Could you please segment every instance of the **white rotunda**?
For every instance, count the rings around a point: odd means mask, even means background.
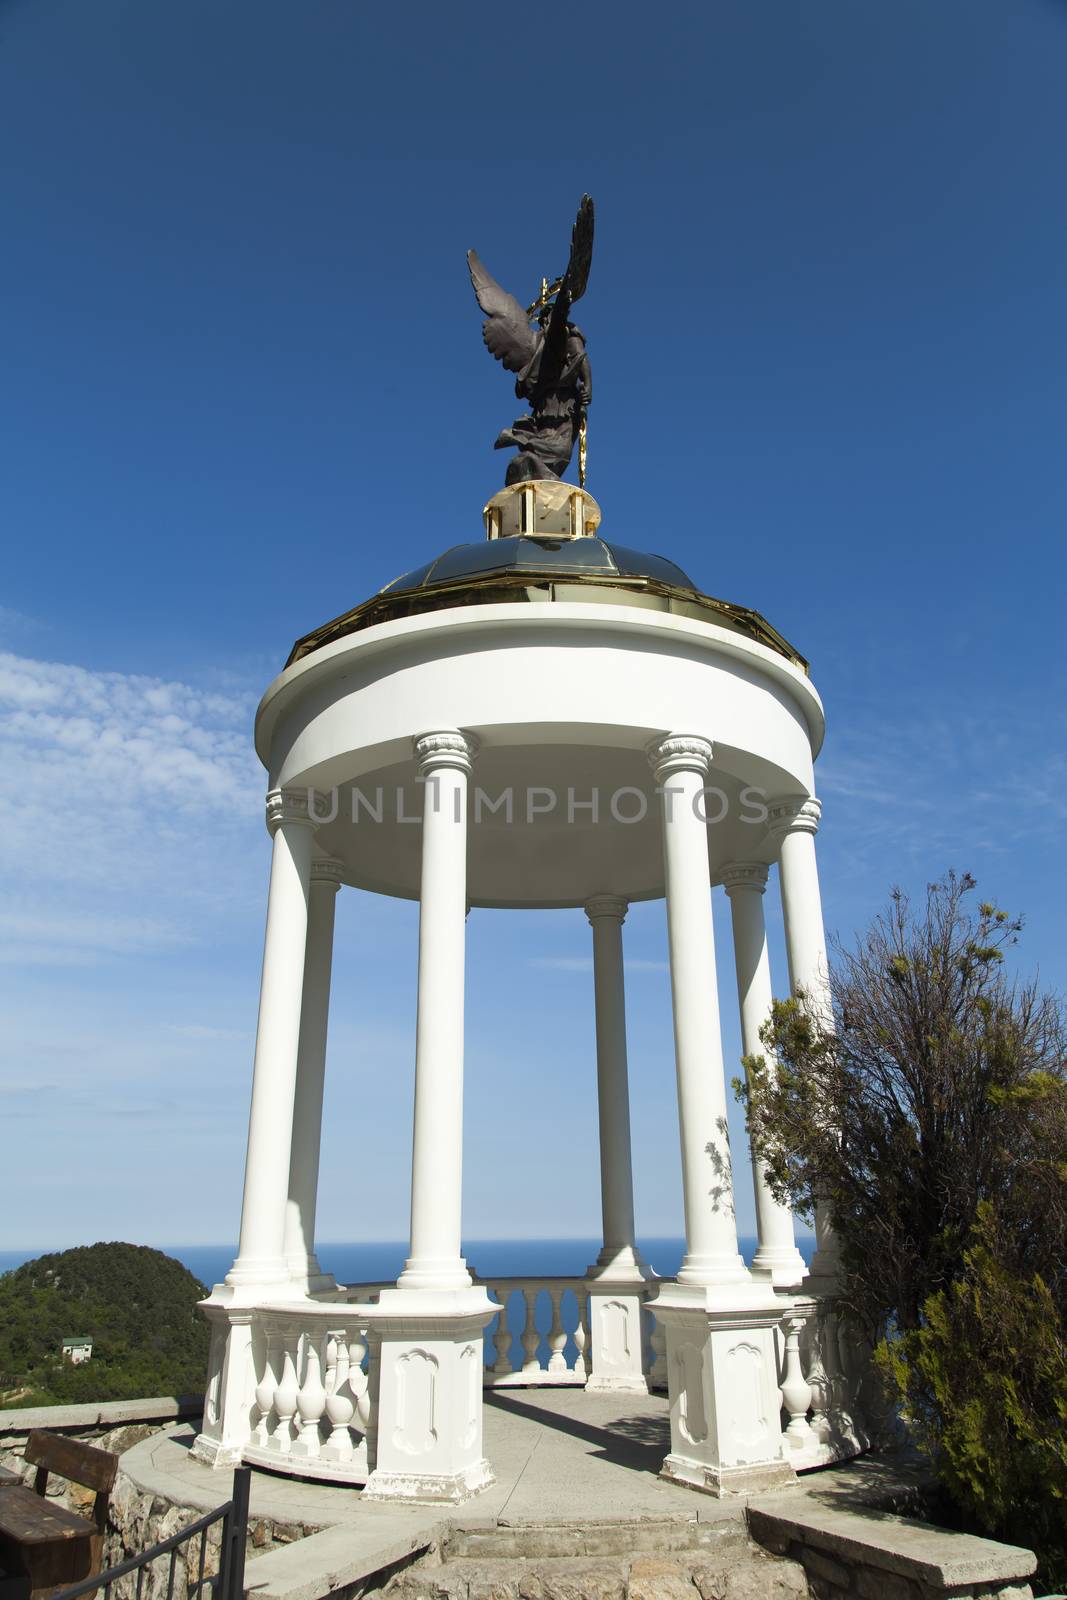
[[[752,1165],[760,1245],[750,1270],[739,1255],[727,1127],[727,1081],[718,1012],[711,890],[721,884],[730,900],[743,1046],[753,1052],[773,997],[762,902],[771,871],[778,875],[792,989],[824,997],[827,971],[814,842],[819,816],[813,773],[824,717],[804,661],[756,612],[704,596],[674,563],[600,538],[600,510],[584,490],[548,482],[514,485],[488,504],[485,541],[456,546],[299,642],[257,712],[256,746],[267,771],[272,860],[239,1249],[231,1270],[203,1306],[214,1330],[199,1459],[221,1466],[243,1459],[298,1476],[364,1485],[364,1496],[460,1501],[493,1481],[482,1443],[483,1388],[527,1384],[668,1392],[672,1434],[664,1475],[718,1495],[773,1484],[862,1447],[850,1348],[825,1298],[833,1285],[833,1239],[823,1230],[810,1274],[795,1244],[792,1218]],[[483,1281],[461,1255],[465,924],[469,908],[572,908],[589,918],[592,952],[604,1247],[584,1279]],[[396,1284],[338,1286],[318,1266],[314,1233],[335,898],[342,885],[420,901],[409,1257]],[[634,1243],[622,930],[632,900],[666,900],[686,1244],[677,1279],[659,1278]]]

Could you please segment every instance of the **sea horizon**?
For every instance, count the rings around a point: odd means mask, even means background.
[[[475,1239],[464,1241],[463,1250],[469,1266],[481,1277],[583,1277],[601,1250],[601,1239],[590,1237],[578,1238]],[[338,1283],[383,1282],[397,1279],[408,1253],[407,1241],[375,1241],[321,1242],[317,1249],[323,1271],[332,1272]],[[181,1262],[206,1287],[221,1281],[233,1263],[236,1245],[206,1244],[195,1245],[165,1244],[149,1246]],[[643,1257],[658,1276],[671,1277],[677,1273],[685,1250],[683,1238],[648,1236],[637,1241]],[[79,1246],[51,1245],[34,1249],[0,1250],[0,1275],[39,1257]],[[758,1242],[754,1233],[739,1235],[739,1247],[746,1263],[751,1263]],[[797,1244],[805,1260],[810,1262],[815,1243],[812,1235],[798,1231]]]

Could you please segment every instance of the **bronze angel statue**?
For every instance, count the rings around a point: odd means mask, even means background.
[[[505,481],[508,485],[534,479],[558,479],[568,466],[591,399],[591,373],[582,332],[568,317],[571,307],[585,291],[591,264],[594,226],[594,205],[588,194],[582,198],[572,233],[570,256],[565,273],[551,284],[542,279],[541,295],[526,310],[490,276],[473,249],[468,252],[468,266],[477,299],[486,316],[482,335],[491,354],[516,376],[515,393],[527,402],[531,411],[500,433],[494,448],[516,448],[518,453],[508,464]]]

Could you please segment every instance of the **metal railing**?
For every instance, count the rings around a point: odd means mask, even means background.
[[[165,1600],[173,1600],[179,1559],[183,1548],[200,1536],[199,1556],[193,1566],[186,1557],[186,1578],[181,1592],[191,1600],[202,1600],[206,1589],[214,1600],[243,1600],[251,1468],[246,1466],[234,1469],[232,1498],[168,1538],[153,1545],[140,1554],[63,1589],[53,1591],[51,1600],[76,1600],[102,1589],[105,1600],[110,1600],[111,1586],[119,1584],[118,1596],[132,1596],[134,1600],[150,1600],[163,1593],[161,1584],[149,1584],[149,1596],[144,1598],[145,1577],[154,1577],[153,1563],[169,1556]],[[210,1572],[208,1531],[220,1523],[221,1529],[218,1569]],[[136,1582],[122,1585],[120,1581],[136,1574]]]

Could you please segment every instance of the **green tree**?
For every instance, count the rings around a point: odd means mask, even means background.
[[[1067,1193],[1064,1182],[1065,1037],[1061,1006],[1033,982],[1012,981],[1003,971],[1003,951],[1016,940],[1022,924],[988,903],[972,907],[973,878],[951,874],[930,888],[918,913],[900,891],[851,950],[836,946],[830,977],[833,1017],[830,1027],[804,994],[775,1004],[762,1036],[768,1054],[746,1059],[747,1084],[739,1084],[753,1144],[767,1163],[773,1190],[809,1218],[818,1203],[826,1208],[841,1244],[841,1297],[872,1335],[919,1326],[925,1300],[956,1278],[982,1202],[990,1202],[1003,1220],[1020,1268],[1044,1273],[1062,1313],[1067,1255]]]
[[[9,1404],[77,1403],[113,1399],[200,1393],[205,1378],[209,1330],[195,1307],[207,1291],[181,1263],[154,1249],[122,1243],[102,1243],[43,1256],[0,1277],[0,1367],[6,1391],[31,1390]],[[92,1360],[77,1368],[61,1357],[62,1339],[71,1335],[91,1335],[93,1342]]]
[[[938,1465],[943,1483],[973,1526],[1004,1536],[1042,1537],[1046,1561],[1067,1545],[1067,1457],[1062,1439],[1067,1405],[1067,1057],[1062,1007],[1035,982],[1012,979],[1004,971],[1004,950],[1017,940],[1023,923],[989,903],[975,903],[974,879],[949,873],[916,909],[900,891],[851,950],[836,946],[830,976],[832,1020],[803,994],[776,1004],[761,1037],[767,1053],[745,1059],[747,1083],[739,1083],[754,1147],[767,1163],[773,1190],[809,1217],[824,1207],[840,1244],[840,1306],[865,1330],[918,1438]]]

